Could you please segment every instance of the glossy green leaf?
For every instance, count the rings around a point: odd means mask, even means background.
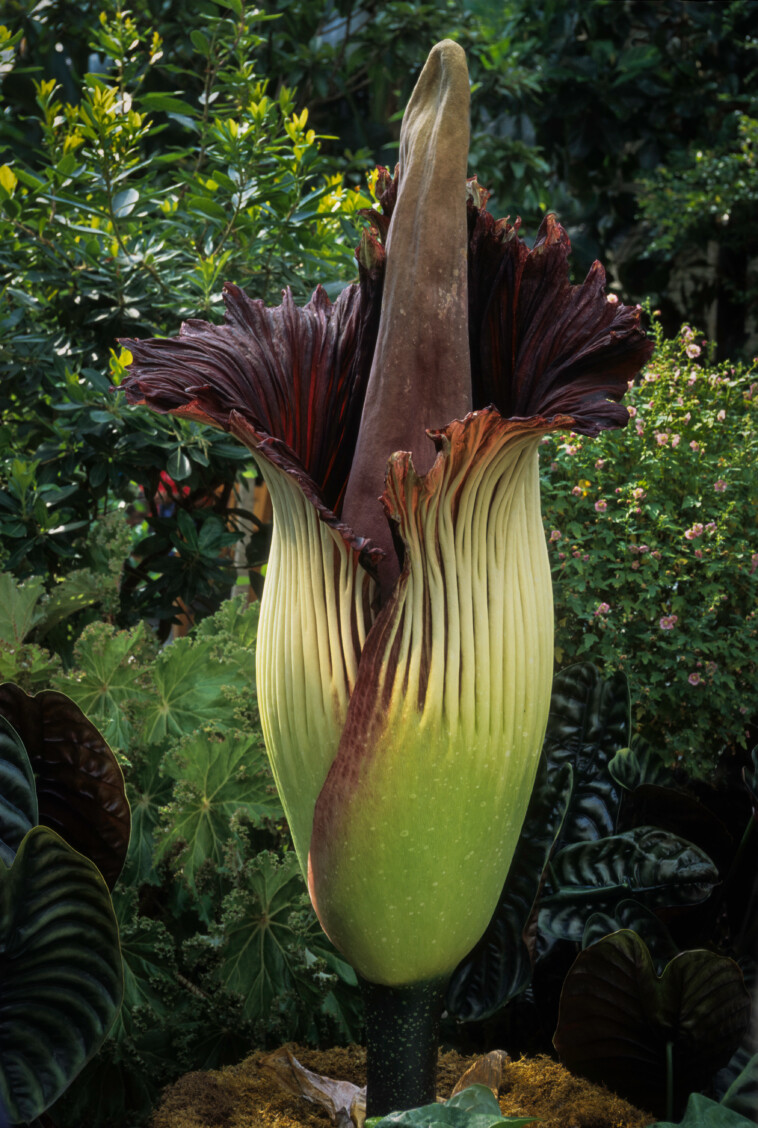
[[[754,1122],[758,1121],[758,1052],[752,1055],[727,1090],[722,1099],[722,1104],[743,1116],[751,1118]],[[746,1052],[741,1049],[740,1054]]]
[[[10,866],[23,837],[38,823],[38,807],[33,770],[23,742],[16,731],[6,718],[0,715],[0,859]]]
[[[487,931],[469,955],[461,962],[452,975],[446,999],[446,1008],[460,1021],[476,1021],[489,1016],[525,989],[531,978],[531,960],[523,935],[539,891],[542,873],[562,824],[571,794],[572,769],[570,764],[564,764],[549,778],[543,758],[519,843],[500,898]]]
[[[32,1120],[57,1099],[103,1041],[119,1010],[123,988],[117,926],[107,887],[93,863],[72,849],[48,827],[35,827],[25,838],[10,869],[0,860],[0,980],[3,986],[0,1001],[0,1103],[7,1107],[12,1122]]]
[[[133,188],[127,188],[115,195],[112,202],[113,215],[117,218],[125,218],[131,214],[139,199],[139,192]]]
[[[401,1112],[394,1112],[382,1117],[370,1118],[365,1123],[365,1128],[498,1128],[509,1125],[516,1128],[535,1123],[539,1118],[533,1116],[517,1117],[507,1117],[502,1114],[497,1100],[491,1090],[483,1085],[475,1084],[468,1087],[441,1104],[432,1104]]]
[[[262,742],[257,735],[232,731],[223,737],[205,732],[196,733],[183,741],[164,763],[164,772],[177,781],[173,801],[163,814],[164,830],[159,833],[155,861],[181,848],[175,863],[193,888],[199,869],[208,861],[221,866],[225,846],[233,835],[232,820],[242,814],[258,825],[265,818],[279,819],[283,813],[271,776]]]
[[[121,871],[129,844],[130,814],[122,772],[111,750],[97,729],[70,698],[52,689],[30,697],[18,686],[6,683],[0,686],[0,714],[12,724],[23,742],[34,773],[39,812],[39,822],[53,829],[72,846],[94,862],[111,889]]]
[[[620,749],[608,762],[608,771],[617,784],[625,790],[630,791],[643,784],[668,785],[672,783],[672,774],[661,754],[644,740],[638,737],[632,739],[630,747]]]
[[[689,1098],[684,1116],[681,1120],[675,1123],[671,1121],[657,1121],[650,1128],[747,1128],[756,1124],[755,1117],[747,1117],[724,1105],[716,1102],[699,1092],[692,1092]]]
[[[637,934],[625,929],[606,937],[579,954],[564,982],[554,1043],[563,1061],[572,1071],[609,1086],[632,1103],[661,1115],[666,1106],[667,1054],[673,1062],[674,1108],[683,1107],[688,1092],[701,1089],[714,1072],[729,1060],[749,1022],[750,1000],[736,962],[704,949],[679,953],[657,977],[649,950]]]
[[[593,911],[610,912],[618,900],[633,896],[649,908],[698,903],[707,898],[718,880],[718,872],[709,857],[692,844],[654,827],[636,827],[629,831],[596,841],[579,842],[560,851],[552,859],[550,871],[550,891],[540,901],[539,927],[557,938],[581,942],[587,916]]]
[[[554,772],[565,763],[571,763],[574,775],[573,793],[561,834],[561,842],[576,842],[604,837],[615,832],[620,796],[617,786],[606,770],[609,762],[618,751],[629,745],[630,711],[628,687],[624,675],[619,673],[606,680],[592,664],[582,663],[563,669],[555,678],[544,748],[550,771]]]

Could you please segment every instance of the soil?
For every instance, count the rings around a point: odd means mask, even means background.
[[[328,1113],[283,1091],[258,1068],[265,1053],[256,1051],[239,1065],[212,1072],[194,1072],[183,1077],[165,1091],[150,1128],[330,1128]],[[656,1119],[603,1088],[576,1077],[545,1055],[507,1063],[499,1094],[499,1101],[504,1117],[532,1114],[541,1118],[536,1128],[644,1128]],[[291,1044],[290,1048],[300,1063],[313,1072],[360,1085],[365,1085],[365,1049],[355,1046],[318,1051]],[[474,1060],[449,1051],[439,1057],[437,1096],[447,1099],[461,1076]]]

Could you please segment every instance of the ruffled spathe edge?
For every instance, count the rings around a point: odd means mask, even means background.
[[[262,301],[249,299],[237,286],[225,285],[226,317],[222,326],[193,319],[183,324],[178,337],[120,341],[134,357],[121,386],[131,404],[145,404],[153,410],[220,427],[233,434],[253,451],[293,477],[318,512],[321,519],[335,529],[369,569],[374,570],[383,552],[339,520],[338,512],[349,474],[378,323],[381,278],[362,270],[362,286],[348,286],[333,304],[319,286],[307,306],[297,306],[285,290],[281,306],[268,309]]]

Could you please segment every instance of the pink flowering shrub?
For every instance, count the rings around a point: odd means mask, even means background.
[[[645,737],[697,774],[711,775],[723,750],[727,755],[745,746],[747,723],[758,723],[758,468],[758,366],[711,363],[707,345],[693,349],[694,332],[686,325],[674,340],[665,340],[656,324],[657,353],[626,398],[632,421],[624,431],[606,432],[590,444],[552,437],[543,452],[543,508],[547,538],[553,529],[561,530],[560,545],[549,542],[556,606],[557,668],[587,658],[608,671],[623,669],[629,678],[635,709],[635,722]]]

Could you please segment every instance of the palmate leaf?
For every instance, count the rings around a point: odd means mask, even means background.
[[[224,918],[219,933],[221,944],[221,960],[217,974],[222,987],[242,997],[244,1019],[269,1019],[276,998],[301,986],[293,954],[296,932],[290,917],[302,909],[305,902],[305,888],[296,855],[288,852],[280,862],[272,853],[263,852],[246,867],[243,885],[224,899]]]
[[[132,767],[128,789],[132,818],[132,832],[125,867],[125,873],[129,881],[137,885],[158,880],[155,875],[154,854],[156,834],[161,811],[171,800],[174,782],[161,771],[162,757],[157,754],[161,746],[148,750],[153,755],[137,757]]]
[[[557,938],[581,942],[587,917],[593,912],[612,912],[617,901],[633,896],[649,908],[698,903],[707,898],[718,880],[718,871],[706,854],[689,842],[654,827],[637,827],[629,831],[595,841],[579,842],[558,852],[550,864],[550,892],[540,900],[539,929]]]
[[[264,818],[281,818],[282,809],[274,788],[261,739],[256,734],[232,732],[223,737],[203,731],[186,738],[165,758],[164,773],[177,781],[173,800],[163,816],[163,830],[159,833],[155,861],[159,860],[178,845],[184,846],[177,863],[190,886],[194,886],[197,872],[207,860],[218,866],[222,863],[224,848],[232,835],[232,818],[241,813],[257,824]]]
[[[33,771],[23,743],[15,729],[4,717],[0,716],[0,859],[9,867],[22,840],[29,830],[38,823],[38,805]]]
[[[56,677],[52,682],[55,687],[72,698],[85,714],[99,724],[104,738],[112,747],[124,749],[130,747],[133,739],[133,730],[124,708],[131,703],[143,707],[148,695],[138,682],[144,666],[135,659],[145,642],[144,627],[141,623],[131,631],[118,631],[103,623],[94,623],[86,627],[75,647],[76,672]]]
[[[93,863],[78,853],[47,827],[34,827],[25,837],[10,868],[0,861],[0,1108],[6,1107],[11,1123],[33,1120],[61,1094],[101,1044],[119,1010],[123,988],[117,924],[105,882]]]
[[[572,966],[563,987],[554,1044],[567,1068],[592,1080],[605,1083],[633,1103],[661,1115],[666,1107],[667,1059],[673,1061],[674,1109],[682,1109],[688,1093],[702,1088],[715,1071],[729,1060],[748,1024],[751,1003],[736,962],[706,950],[686,951],[674,957],[658,978],[648,948],[636,933],[622,929],[581,952]]]
[[[142,715],[141,738],[148,743],[155,743],[168,736],[181,736],[192,732],[204,725],[212,725],[221,730],[234,726],[234,712],[232,704],[225,699],[224,686],[234,679],[229,664],[214,657],[214,646],[211,640],[195,641],[188,637],[178,639],[160,653],[152,670],[156,694],[146,705]],[[253,677],[252,659],[251,655],[250,681]]]
[[[129,841],[130,815],[122,772],[111,750],[97,729],[70,698],[60,692],[49,690],[31,696],[15,684],[0,684],[0,715],[13,725],[23,743],[35,777],[39,822],[52,828],[72,846],[95,862],[111,890],[122,869]]]
[[[0,640],[16,646],[20,645],[38,623],[44,619],[44,611],[38,605],[44,594],[44,582],[39,578],[33,578],[20,585],[14,576],[9,573],[0,573]]]

